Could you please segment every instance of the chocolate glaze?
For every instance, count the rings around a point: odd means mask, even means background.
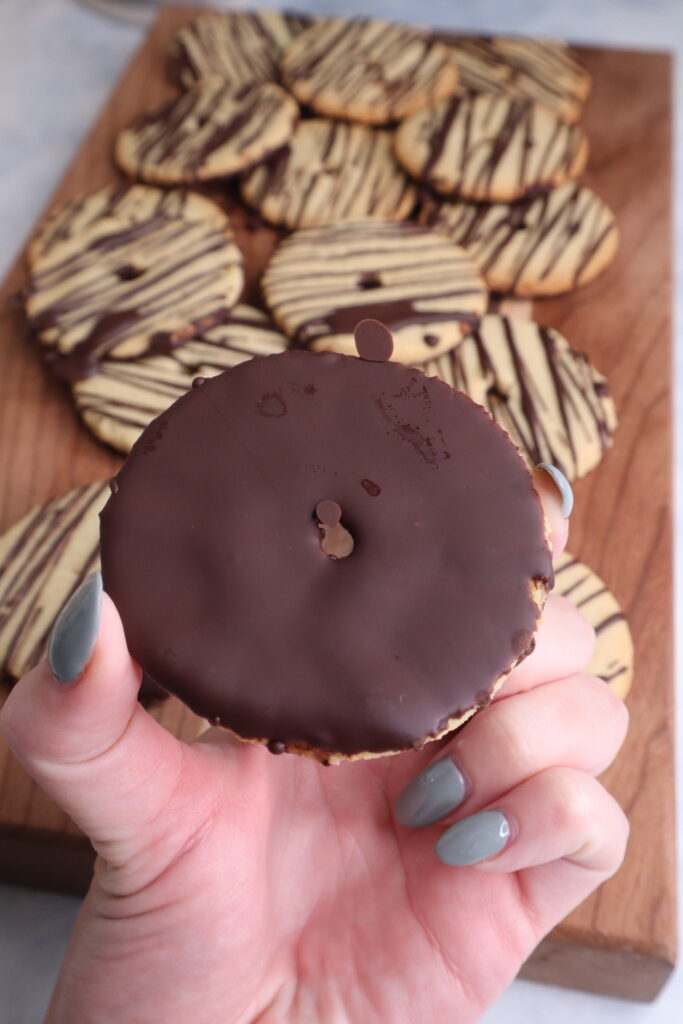
[[[530,595],[530,580],[552,575],[540,504],[524,465],[510,441],[481,408],[440,381],[395,363],[367,362],[354,357],[293,351],[245,362],[188,393],[145,431],[118,475],[119,492],[111,496],[100,521],[104,585],[120,611],[132,655],[154,679],[204,717],[216,718],[244,738],[277,737],[280,743],[345,754],[409,749],[441,731],[449,720],[474,707],[519,657],[520,631],[535,632],[539,612]],[[322,549],[314,509],[332,496],[356,542],[351,556],[334,561]],[[287,410],[281,416],[265,416],[258,410],[264,397],[278,394]],[[382,484],[374,497],[366,482]]]
[[[393,339],[389,330],[385,325],[374,319],[367,319],[361,321],[355,328],[354,337],[359,357],[367,360],[381,362],[389,360],[393,353]]]

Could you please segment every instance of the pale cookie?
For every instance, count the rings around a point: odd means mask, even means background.
[[[414,28],[377,19],[357,19],[333,18],[318,22],[293,40],[284,51],[280,65],[282,80],[300,102],[325,115],[375,124],[389,124],[456,92],[458,80],[456,67],[448,47]]]
[[[453,351],[423,366],[428,375],[438,376],[482,405],[507,432],[518,446],[530,467],[544,461],[556,466],[571,480],[583,476],[596,466],[611,444],[617,421],[614,405],[607,389],[605,378],[592,367],[585,355],[573,349],[557,331],[526,320],[490,314],[482,318],[478,327]]]
[[[291,137],[299,118],[299,109],[295,100],[275,83],[243,86],[236,90],[217,77],[194,88],[157,110],[140,116],[117,136],[115,153],[117,164],[130,175],[155,184],[175,184],[190,183],[234,175],[252,167],[280,149]]]
[[[234,87],[278,80],[278,61],[283,48],[310,23],[310,19],[273,10],[203,14],[179,31],[171,47],[169,58],[169,72],[172,79],[186,89],[216,75]]]
[[[463,37],[453,48],[462,88],[474,92],[501,94],[538,103],[566,122],[573,123],[579,119],[591,86],[591,76],[578,62],[567,45],[558,41],[525,38],[501,37],[490,39]]]
[[[95,372],[101,357],[132,358],[151,352],[166,351],[224,320],[238,298],[243,286],[242,257],[227,228],[179,217],[156,216],[134,223],[113,219],[97,222],[76,235],[50,247],[34,262],[28,283],[26,306],[29,323],[44,344],[52,348],[52,369],[71,380]]]
[[[526,296],[556,295],[587,283],[595,278],[614,258],[618,245],[618,230],[613,213],[602,200],[586,187],[576,183],[567,183],[540,196],[514,204],[447,203],[430,199],[424,202],[420,218],[421,222],[443,232],[454,242],[463,247],[478,266],[491,290]]]
[[[596,632],[596,644],[592,658],[586,671],[603,679],[624,700],[632,686],[634,663],[634,646],[628,622],[616,599],[606,585],[592,570],[565,551],[555,563],[555,584],[553,593],[566,597],[578,608]]]
[[[396,129],[395,150],[398,160],[413,177],[422,181],[439,193],[477,201],[511,201],[521,198],[533,190],[559,185],[581,173],[587,161],[588,145],[584,132],[577,125],[568,125],[540,106],[495,95],[454,96],[408,118]]]
[[[99,568],[99,513],[109,497],[109,484],[101,482],[76,489],[33,509],[0,537],[0,675],[18,679],[38,663],[44,655],[52,626],[62,607],[79,584],[92,572]]]
[[[296,344],[318,351],[327,350],[356,355],[353,331],[362,319],[376,318],[388,327],[394,338],[393,360],[416,364],[454,347],[486,308],[487,294],[478,273],[464,252],[437,233],[414,224],[371,221],[361,221],[301,230],[290,235],[278,246],[263,277],[262,286],[266,301],[277,323]]]
[[[361,125],[323,119],[313,119],[300,122],[288,146],[272,159],[258,166],[242,178],[241,197],[271,223],[295,228],[326,224],[338,221],[371,218],[401,220],[409,216],[416,202],[416,190],[394,158],[391,133]]]
[[[54,245],[72,239],[97,224],[104,235],[111,231],[111,222],[134,224],[160,216],[200,221],[228,231],[227,216],[216,204],[197,193],[183,188],[162,189],[140,184],[125,183],[106,187],[71,200],[49,212],[29,243],[27,257],[30,265]]]
[[[129,361],[103,359],[97,374],[73,384],[73,395],[78,409],[86,424],[97,438],[126,454],[147,425],[192,387],[193,379],[211,377],[254,356],[264,356],[283,351],[287,346],[287,340],[261,311],[239,304],[231,313],[227,321],[207,331],[200,337],[180,345],[167,355],[152,356]]]

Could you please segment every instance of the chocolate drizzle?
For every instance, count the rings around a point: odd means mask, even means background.
[[[289,748],[298,744],[334,755],[409,749],[476,705],[518,657],[520,631],[535,632],[539,610],[530,595],[530,581],[551,576],[540,505],[518,454],[481,409],[440,382],[399,365],[294,351],[246,362],[189,393],[165,414],[163,438],[152,423],[119,473],[119,492],[111,497],[101,519],[104,585],[120,610],[132,654],[154,678],[204,717],[216,717],[242,737],[274,737]],[[324,499],[336,503],[356,544],[350,557],[333,560],[322,551],[315,510]],[[281,393],[288,415],[265,418],[257,409],[261,395]]]

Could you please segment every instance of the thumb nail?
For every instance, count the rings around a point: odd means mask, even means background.
[[[562,512],[563,519],[568,519],[573,509],[574,500],[573,491],[570,483],[561,470],[554,466],[546,463],[539,463],[535,468],[543,471],[548,475],[555,485],[561,500]]]
[[[72,683],[81,675],[92,655],[98,633],[103,589],[101,572],[97,571],[89,576],[72,595],[58,616],[51,635],[48,651],[48,665],[56,681],[62,684]]]

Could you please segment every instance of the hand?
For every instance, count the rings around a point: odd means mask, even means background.
[[[1,722],[9,744],[34,777],[88,834],[98,854],[94,878],[72,937],[47,1019],[52,1024],[372,1024],[474,1022],[502,990],[543,935],[618,868],[629,830],[621,810],[594,778],[612,761],[626,733],[626,708],[601,680],[579,674],[591,655],[592,631],[566,600],[550,597],[534,652],[508,679],[499,698],[450,739],[398,756],[327,768],[297,756],[274,757],[261,747],[242,743],[214,728],[189,747],[168,734],[135,702],[141,674],[127,652],[122,628],[112,602],[92,585],[69,623],[72,655],[85,641],[88,654],[69,667],[62,649],[60,675],[78,675],[75,683],[59,684],[44,662],[19,683],[6,703]],[[557,551],[567,534],[554,485],[541,473],[538,479]]]

